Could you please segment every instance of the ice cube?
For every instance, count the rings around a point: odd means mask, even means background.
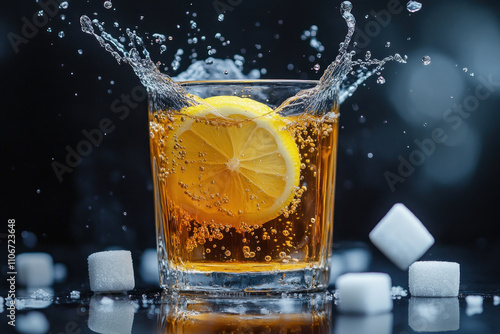
[[[401,203],[396,203],[389,211],[386,215],[375,227],[370,233],[369,238],[376,247],[402,270],[406,270],[412,263],[420,258],[434,243],[434,239],[425,227],[415,215]]]
[[[460,281],[460,268],[459,264],[454,262],[434,261],[419,261],[412,264],[409,269],[409,287],[411,296],[428,297],[454,297],[458,296]]]
[[[147,283],[159,285],[158,261],[158,258],[156,249],[146,249],[142,254],[141,258],[140,269],[140,275],[143,281]]]
[[[89,310],[88,326],[90,330],[99,333],[115,333],[120,334],[131,333],[133,324],[135,307],[133,302],[127,299],[114,299],[104,296],[93,296],[90,301]]]
[[[483,298],[482,296],[474,295],[469,295],[471,296],[466,296],[465,301],[466,299],[466,313],[469,317],[470,316],[477,314],[481,314],[483,311]]]
[[[373,314],[391,311],[393,306],[391,295],[391,279],[389,275],[385,273],[349,273],[340,276],[337,280],[336,284],[340,297],[339,305],[338,306],[340,311],[346,313]]]
[[[92,291],[100,293],[109,292],[123,292],[134,289],[135,283],[132,259],[130,251],[120,250],[114,251],[105,251],[91,254],[88,258],[88,266],[90,283],[90,287]]]
[[[415,332],[431,332],[454,331],[459,329],[460,319],[459,300],[455,297],[436,298],[416,297],[412,297],[409,302],[408,315],[408,324]]]
[[[16,329],[19,333],[28,334],[38,334],[47,333],[49,329],[50,325],[47,319],[43,313],[36,311],[31,311],[25,314],[19,314],[16,323]]]
[[[44,287],[51,286],[54,281],[54,265],[52,257],[50,254],[39,252],[34,253],[22,253],[18,255],[16,259],[17,275],[17,282],[21,285],[29,287]]]

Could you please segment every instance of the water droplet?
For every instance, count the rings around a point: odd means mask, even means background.
[[[372,157],[373,159],[373,152],[372,154],[371,152],[367,154],[367,157],[371,159]]]
[[[377,78],[377,84],[384,84],[386,81],[384,77],[380,76]]]
[[[83,54],[83,50],[82,49],[78,49],[78,54],[82,55]]]
[[[167,47],[165,45],[161,45],[160,48],[160,54],[161,54],[167,50]]]
[[[371,52],[369,51],[367,51],[365,55],[365,60],[367,60],[368,61],[371,57]]]
[[[62,14],[60,16],[61,20],[65,21],[64,20],[66,19],[66,15]]]
[[[426,123],[423,123],[423,126],[426,127],[428,126],[428,123],[424,122]]]
[[[471,75],[469,76],[474,77],[475,74],[473,72],[469,74]]]
[[[462,72],[467,72],[468,70],[467,66],[466,68],[465,66],[462,70],[464,71]]]
[[[224,20],[224,14],[220,14],[218,17],[218,21],[221,22]]]
[[[227,70],[223,72],[225,73],[223,74],[228,75],[228,71]]]
[[[40,188],[39,190],[38,188],[36,191],[37,194],[40,194],[41,192]]]
[[[391,46],[391,42],[387,41],[389,42],[386,42],[385,47],[389,48]]]
[[[365,123],[366,121],[366,119],[362,114],[359,118],[359,122],[361,123]]]
[[[52,28],[50,27],[48,27],[47,30],[47,32],[50,32],[48,33],[52,32]]]
[[[63,9],[67,9],[69,7],[69,3],[66,1],[62,2],[59,6],[59,8]]]
[[[119,27],[119,23],[118,22],[114,22],[113,25],[116,29],[117,28]]]
[[[60,31],[58,34],[59,38],[63,38],[65,35],[64,31]]]
[[[40,10],[37,15],[40,17],[44,15],[44,11],[42,10]]]
[[[369,17],[368,13],[366,16],[365,14],[365,19],[368,19]]]
[[[320,65],[319,64],[315,64],[313,68],[314,68],[315,71],[319,71],[320,69]]]
[[[409,1],[406,6],[407,10],[411,13],[419,11],[422,7],[422,4],[416,1]]]
[[[193,29],[197,28],[197,23],[195,21],[191,20],[190,22],[190,26],[192,30]]]
[[[111,9],[113,5],[111,1],[105,1],[104,4],[104,8],[109,9]]]
[[[429,65],[431,62],[431,57],[427,55],[422,58],[422,63],[425,65]]]

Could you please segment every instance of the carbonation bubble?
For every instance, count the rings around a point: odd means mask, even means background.
[[[224,19],[224,14],[220,14],[218,17],[218,21],[222,22]]]
[[[377,78],[377,84],[384,84],[386,81],[384,77],[380,76]]]
[[[59,6],[59,8],[63,9],[67,9],[69,7],[69,3],[66,1],[62,2]]]
[[[425,65],[429,65],[431,62],[431,57],[427,55],[422,58],[422,63]]]
[[[112,7],[113,6],[111,1],[105,1],[104,3],[104,7],[107,9],[111,9]]]

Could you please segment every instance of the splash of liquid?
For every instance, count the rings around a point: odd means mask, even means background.
[[[365,53],[365,60],[359,59],[353,61],[356,51],[348,51],[352,37],[355,31],[356,20],[351,12],[352,8],[351,2],[345,1],[341,3],[340,12],[347,25],[347,33],[344,40],[339,46],[339,52],[335,59],[326,69],[320,79],[318,85],[313,88],[301,91],[281,104],[275,111],[283,116],[305,112],[311,114],[316,114],[318,110],[330,110],[340,104],[356,90],[363,82],[374,74],[380,75],[384,65],[389,61],[396,61],[400,63],[406,63],[406,59],[397,54],[386,57],[380,60],[372,57],[370,52]],[[108,52],[120,63],[126,63],[130,65],[149,93],[150,110],[178,110],[201,102],[186,92],[181,85],[173,81],[168,75],[161,73],[155,64],[151,59],[150,54],[145,47],[143,40],[132,30],[126,28],[126,34],[130,41],[128,50],[121,42],[105,31],[102,25],[96,20],[92,21],[89,17],[84,15],[80,20],[82,31],[94,36],[103,48]],[[351,75],[350,80],[345,80],[349,73]],[[97,34],[94,27],[98,28]]]

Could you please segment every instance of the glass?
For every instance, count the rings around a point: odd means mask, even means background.
[[[250,81],[209,81],[180,83],[189,95],[205,99],[211,97],[212,108],[191,107],[180,110],[150,110],[150,142],[155,194],[155,216],[161,287],[175,291],[272,293],[325,290],[328,285],[329,275],[328,261],[332,246],[334,191],[338,126],[338,102],[329,110],[316,110],[305,113],[300,105],[296,108],[286,108],[286,116],[272,111],[297,93],[317,86],[317,81],[267,80]]]
[[[232,297],[216,297],[212,298],[180,295],[174,296],[167,296],[163,294],[162,299],[161,310],[158,316],[158,333],[201,333],[205,334],[218,333],[332,333],[332,302],[323,294],[289,296],[288,298],[276,297]]]

